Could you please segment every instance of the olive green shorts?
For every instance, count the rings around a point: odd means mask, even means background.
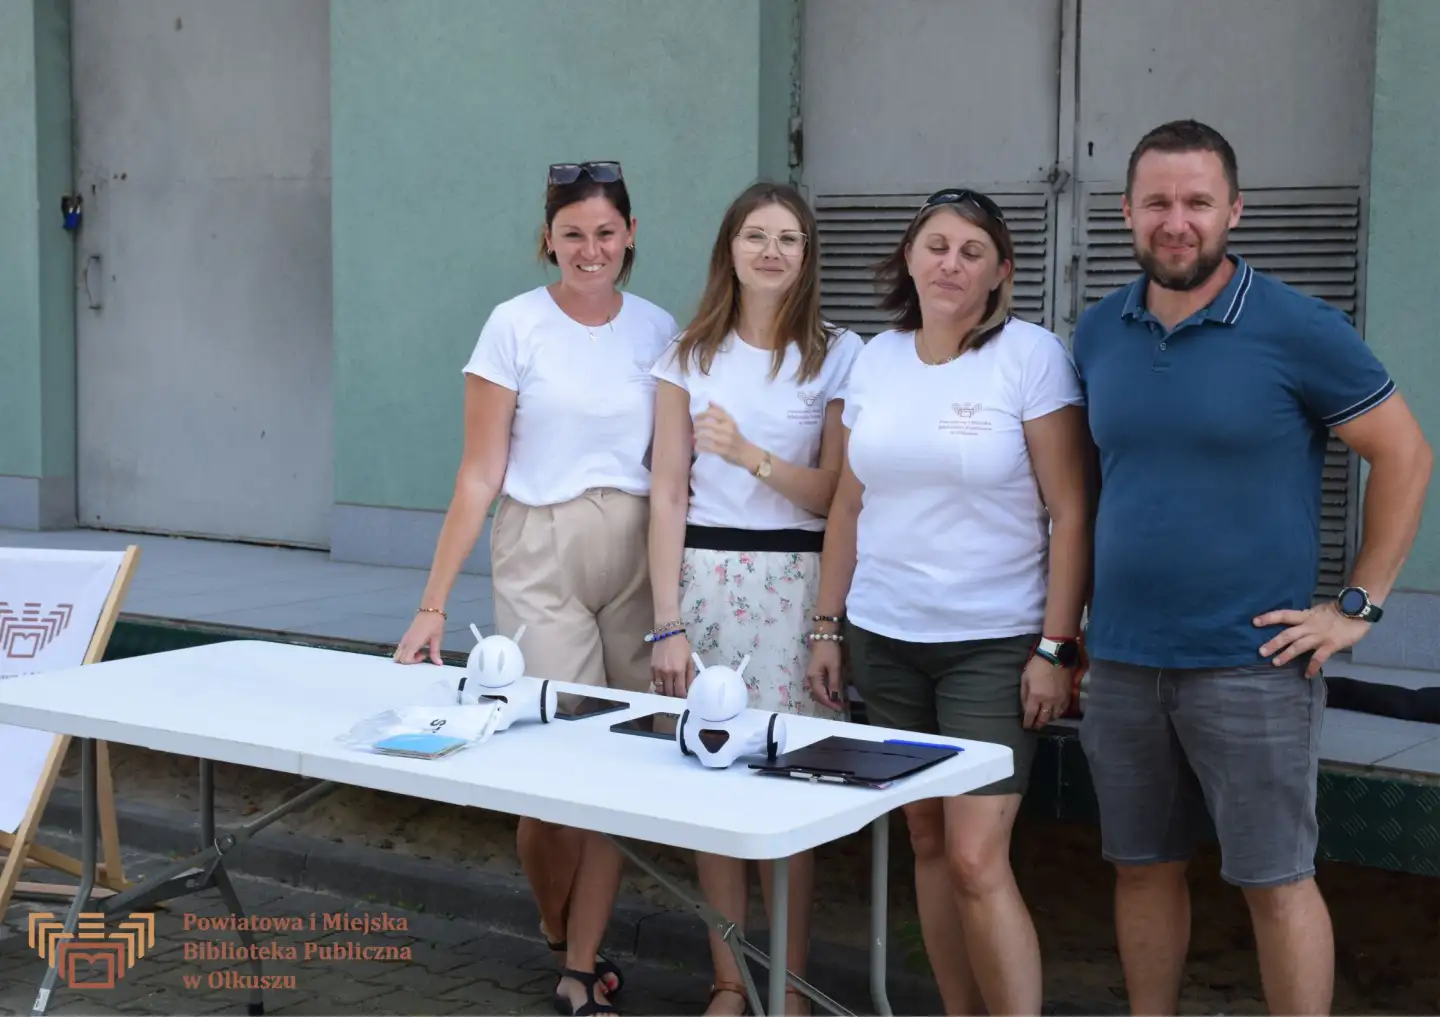
[[[1011,777],[975,790],[974,795],[1023,794],[1027,788],[1039,733],[1024,728],[1020,678],[1039,634],[941,643],[908,642],[872,633],[848,623],[847,636],[854,682],[861,695],[869,722],[879,726],[1006,745],[1012,750],[1015,770]]]

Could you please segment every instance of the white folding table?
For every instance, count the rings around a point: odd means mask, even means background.
[[[365,718],[415,703],[422,689],[440,679],[454,688],[461,669],[424,664],[403,666],[385,657],[244,639],[13,678],[0,682],[0,721],[81,739],[83,876],[64,928],[74,934],[81,912],[124,913],[215,887],[237,917],[244,909],[225,871],[224,858],[262,828],[344,784],[539,819],[607,834],[627,858],[666,886],[726,939],[739,961],[755,1013],[783,1011],[786,982],[834,1013],[849,1012],[786,968],[788,856],[873,826],[871,988],[877,1013],[890,1014],[886,990],[888,813],[909,802],[964,793],[1008,777],[1014,770],[1010,749],[994,744],[926,736],[923,740],[962,747],[957,755],[881,790],[756,775],[743,759],[727,770],[707,769],[668,740],[618,734],[610,726],[628,717],[683,708],[676,698],[603,690],[604,696],[630,702],[628,710],[545,724],[520,722],[483,743],[439,760],[407,759],[351,749],[336,739]],[[96,831],[95,739],[200,758],[202,850],[153,881],[92,902]],[[775,863],[769,957],[746,941],[728,921],[622,842],[622,838]],[[214,817],[213,760],[316,778],[318,783],[250,822],[217,836]],[[906,731],[786,715],[790,750],[832,734],[874,740],[917,737]],[[764,1008],[744,958],[751,956],[770,970],[768,1006]],[[58,971],[49,965],[31,1012],[44,1014]],[[560,683],[560,691],[596,693],[593,688]],[[258,988],[249,1006],[251,1014],[264,1012]]]

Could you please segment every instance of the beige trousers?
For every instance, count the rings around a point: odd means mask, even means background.
[[[653,612],[647,550],[649,499],[602,487],[559,505],[532,507],[505,496],[496,509],[491,532],[492,578],[496,632],[512,636],[522,623],[527,627],[522,642],[528,676],[643,692],[651,691],[650,647],[642,638],[651,627]]]

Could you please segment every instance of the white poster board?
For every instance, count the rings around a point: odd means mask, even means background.
[[[0,548],[0,681],[13,676],[82,666],[126,553],[118,552],[17,548]],[[48,732],[0,724],[0,831],[14,835],[29,808],[44,775],[45,763],[57,736]]]

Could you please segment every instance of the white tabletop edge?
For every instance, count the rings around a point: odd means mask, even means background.
[[[366,752],[337,750],[332,742],[286,741],[284,733],[262,745],[235,740],[226,724],[189,724],[182,712],[161,723],[148,718],[149,708],[121,710],[129,719],[111,719],[107,702],[140,704],[130,686],[189,689],[217,684],[221,694],[244,695],[254,704],[250,670],[273,667],[278,682],[297,675],[330,673],[326,681],[389,686],[393,667],[400,687],[413,680],[416,688],[441,676],[453,681],[458,668],[409,668],[363,655],[262,641],[233,641],[68,669],[83,688],[105,690],[97,702],[52,691],[65,683],[19,678],[0,683],[0,722],[259,768],[458,805],[532,817],[636,840],[751,859],[786,857],[854,833],[893,810],[917,800],[963,794],[1002,780],[1014,773],[1009,747],[929,736],[925,740],[961,745],[969,751],[883,789],[816,785],[812,801],[834,802],[797,815],[781,810],[773,823],[705,823],[705,808],[674,814],[662,810],[606,805],[608,789],[592,787],[589,801],[478,780],[472,766],[462,760],[456,773]],[[563,691],[586,691],[629,701],[631,708],[585,722],[592,733],[606,731],[611,723],[658,708],[679,711],[682,700],[558,683]],[[878,740],[915,733],[844,723],[835,732]],[[517,730],[494,735],[511,759],[538,732]],[[830,730],[828,722],[799,718],[800,744]],[[704,780],[694,759],[685,783]],[[635,787],[618,787],[615,795],[635,794]],[[311,696],[326,711],[329,699]]]
[[[468,781],[430,778],[426,799],[505,813],[666,846],[755,860],[771,860],[811,849],[854,833],[895,809],[919,800],[964,794],[1012,776],[1014,758],[1008,751],[978,765],[969,765],[944,779],[927,781],[900,781],[886,789],[828,786],[815,787],[817,792],[851,797],[845,807],[804,826],[769,835],[744,833],[711,826],[660,818],[629,816],[606,806],[559,799],[546,799]],[[303,776],[404,795],[412,794],[408,772],[367,764],[365,755],[351,759],[304,754],[300,763]]]
[[[140,731],[132,725],[16,705],[0,704],[0,723],[39,730],[65,736],[90,739],[223,763],[248,766],[294,775],[301,775],[302,758],[299,752],[244,742],[158,730]]]

